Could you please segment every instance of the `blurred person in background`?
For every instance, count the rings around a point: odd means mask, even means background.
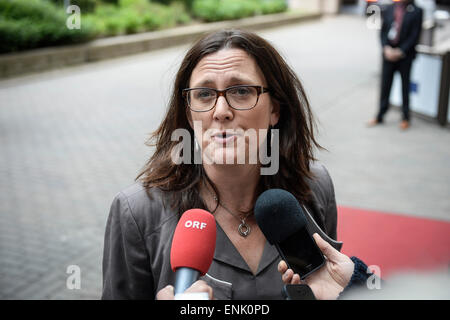
[[[381,41],[383,53],[381,84],[381,89],[378,115],[367,124],[371,127],[382,123],[389,106],[389,98],[395,71],[400,71],[402,83],[402,120],[399,127],[404,130],[410,127],[409,98],[410,76],[412,63],[416,55],[415,47],[419,40],[422,27],[423,15],[423,10],[415,5],[414,0],[399,0],[386,7],[382,15]]]

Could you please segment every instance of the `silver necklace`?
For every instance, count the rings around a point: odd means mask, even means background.
[[[238,227],[238,232],[241,236],[245,238],[246,237],[250,234],[251,230],[250,226],[248,224],[247,225],[245,221],[250,214],[251,212],[248,213],[245,217],[241,218],[236,215],[233,213],[226,207],[221,203],[218,200],[217,196],[215,195],[213,195],[214,200],[221,206],[230,214],[241,222],[239,226]]]

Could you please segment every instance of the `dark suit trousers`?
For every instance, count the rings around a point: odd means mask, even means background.
[[[410,78],[410,74],[413,58],[411,57],[406,57],[398,61],[394,62],[387,61],[383,56],[381,86],[380,102],[379,111],[377,117],[378,122],[382,122],[383,118],[389,107],[389,98],[393,80],[394,74],[397,70],[400,72],[402,84],[402,104],[403,120],[409,120],[409,100]]]

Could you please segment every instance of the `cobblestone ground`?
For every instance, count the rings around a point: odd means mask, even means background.
[[[131,184],[152,151],[143,142],[163,117],[174,73],[187,47],[179,47],[134,56],[13,79],[0,81],[0,299],[99,299],[101,292],[101,265],[104,228],[112,199],[117,192]],[[399,112],[391,112],[384,128],[366,129],[363,124],[375,113],[378,88],[379,48],[376,32],[365,27],[365,22],[362,17],[339,16],[333,18],[265,31],[261,34],[277,46],[302,79],[320,123],[321,134],[319,141],[331,152],[319,154],[319,158],[328,166],[335,183],[338,203],[376,209],[387,210],[448,220],[450,209],[448,197],[450,174],[448,167],[450,138],[449,130],[415,118],[410,133],[401,133],[397,127]],[[75,264],[81,269],[81,289],[71,290],[66,288],[67,268]]]

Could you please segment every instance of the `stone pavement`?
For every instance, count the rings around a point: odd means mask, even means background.
[[[101,292],[101,265],[104,229],[111,202],[116,193],[132,182],[152,151],[143,143],[150,132],[155,129],[164,115],[174,74],[187,47],[183,46],[128,57],[0,81],[0,299],[98,299]],[[450,130],[414,117],[410,131],[402,132],[397,127],[400,114],[395,110],[389,112],[385,126],[368,129],[363,125],[376,111],[379,77],[379,48],[377,31],[367,29],[363,17],[340,15],[302,24],[266,30],[260,34],[275,44],[300,76],[319,122],[319,141],[329,152],[318,152],[317,157],[327,166],[334,181],[338,204],[450,221],[450,169],[448,163],[450,156]],[[78,265],[81,271],[81,289],[69,290],[66,286],[68,265]]]

